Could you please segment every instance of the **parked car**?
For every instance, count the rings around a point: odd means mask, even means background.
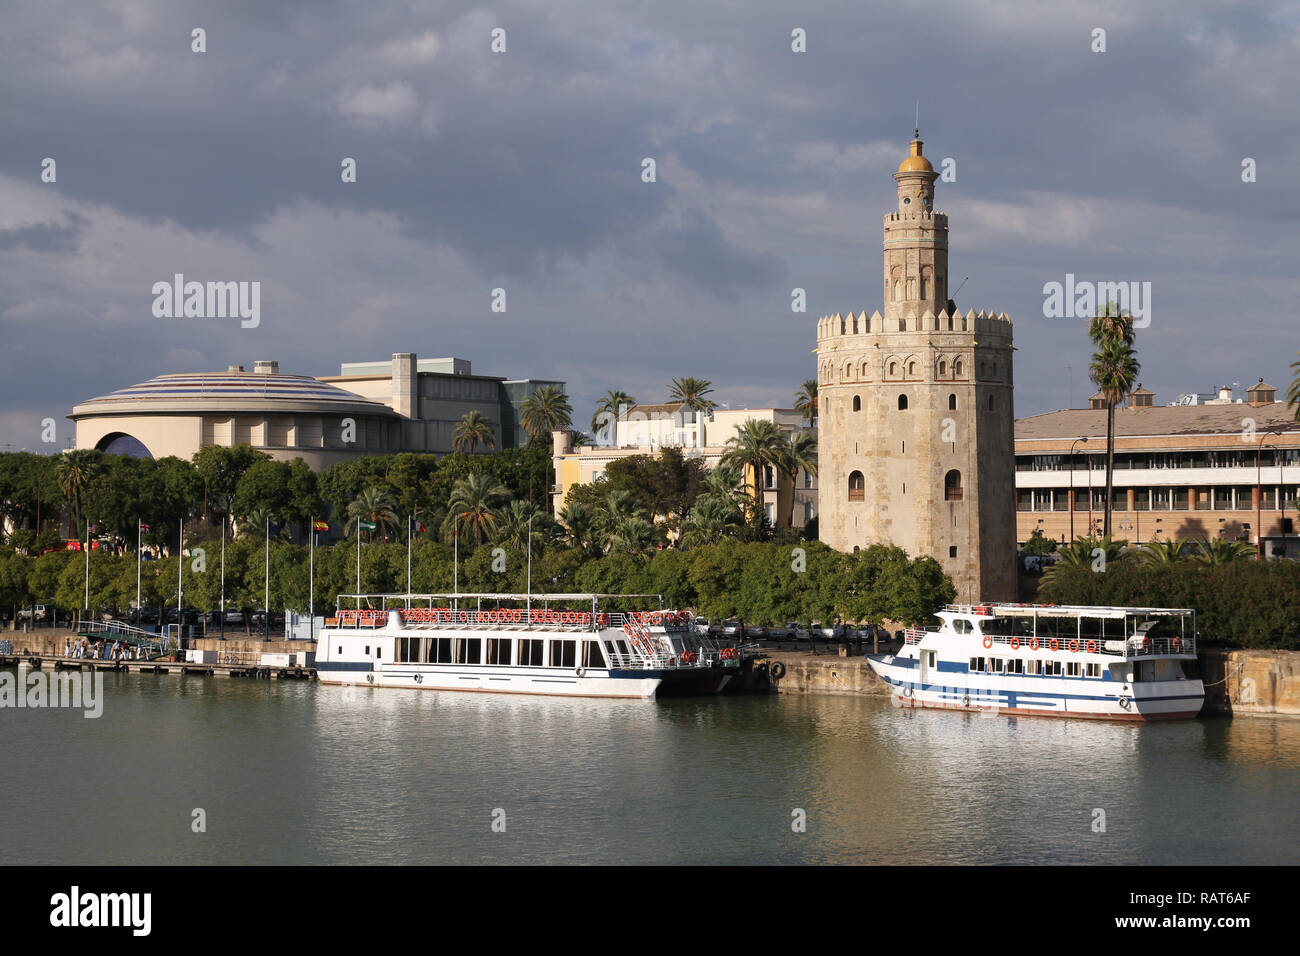
[[[788,622],[785,628],[786,634],[786,639],[794,641],[809,641],[811,636],[810,631],[798,622]]]
[[[238,629],[239,630],[245,629],[245,619],[242,611],[226,611],[224,617],[224,626],[226,630]]]
[[[707,635],[710,630],[710,623],[706,618],[698,617],[692,621],[692,626],[696,633],[703,635]]]
[[[33,606],[24,607],[19,610],[17,616],[17,620],[26,620],[43,621],[47,619],[48,615],[48,609],[46,605],[42,604],[38,604]]]
[[[723,622],[719,630],[720,635],[727,637],[740,637],[741,624],[738,620],[732,619]]]

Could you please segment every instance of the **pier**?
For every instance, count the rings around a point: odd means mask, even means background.
[[[0,656],[0,666],[28,666],[35,669],[102,671],[122,671],[134,673],[185,674],[219,677],[245,677],[261,679],[315,679],[316,668],[290,665],[285,666],[264,664],[260,660],[215,662],[196,662],[166,659],[142,660],[104,660],[92,658],[76,658],[47,654],[14,653]]]

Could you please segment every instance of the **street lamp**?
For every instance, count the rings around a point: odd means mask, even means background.
[[[1069,493],[1070,499],[1070,541],[1074,542],[1074,518],[1075,492],[1073,484],[1073,467],[1075,448],[1080,442],[1085,443],[1089,440],[1085,437],[1082,437],[1075,440],[1071,447],[1070,456],[1070,467],[1069,471],[1070,477]],[[1089,512],[1091,512],[1091,482],[1089,482]]]

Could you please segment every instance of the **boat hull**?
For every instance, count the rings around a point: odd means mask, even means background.
[[[581,674],[549,668],[493,668],[491,673],[482,668],[429,665],[392,665],[372,670],[361,667],[321,669],[318,661],[318,682],[325,684],[445,691],[604,698],[649,699],[655,697],[663,681],[662,671],[624,672],[594,669]]]
[[[1128,690],[1103,686],[1099,689],[1096,681],[1057,679],[1047,682],[1037,678],[1036,686],[1011,678],[966,682],[959,680],[962,675],[948,674],[946,683],[924,683],[918,679],[916,668],[896,665],[890,656],[867,656],[869,666],[890,686],[892,702],[901,707],[968,711],[996,714],[1058,717],[1126,721],[1145,721],[1191,719],[1198,715],[1205,700],[1202,681],[1189,679],[1132,685]]]

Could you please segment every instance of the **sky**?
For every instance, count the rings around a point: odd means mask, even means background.
[[[1017,416],[1086,403],[1090,351],[1083,320],[1045,316],[1045,283],[1078,280],[1151,282],[1151,324],[1138,332],[1141,379],[1161,403],[1226,383],[1287,385],[1300,343],[1300,110],[1300,3],[1150,2],[1079,3],[942,0],[923,2],[501,2],[487,7],[434,2],[190,2],[183,0],[6,3],[0,42],[0,450],[64,448],[74,432],[65,417],[76,402],[168,372],[202,371],[275,358],[285,373],[336,375],[342,362],[383,359],[398,351],[468,358],[478,374],[565,380],[580,425],[601,393],[619,387],[645,402],[662,401],[674,376],[712,380],[715,400],[733,407],[790,406],[802,381],[815,376],[815,327],[820,314],[881,309],[881,219],[896,203],[892,173],[907,151],[918,103],[926,156],[955,168],[955,181],[937,183],[935,208],[950,216],[950,285],[960,309],[1007,311],[1014,323]],[[153,286],[179,272],[188,280],[260,282],[260,319],[155,317]],[[806,290],[807,312],[791,311],[793,289]],[[45,418],[57,420],[55,442],[41,444]],[[343,182],[344,159],[356,160],[356,182]],[[505,312],[492,311],[494,289],[505,289]],[[644,182],[644,159],[655,160],[655,182]]]

